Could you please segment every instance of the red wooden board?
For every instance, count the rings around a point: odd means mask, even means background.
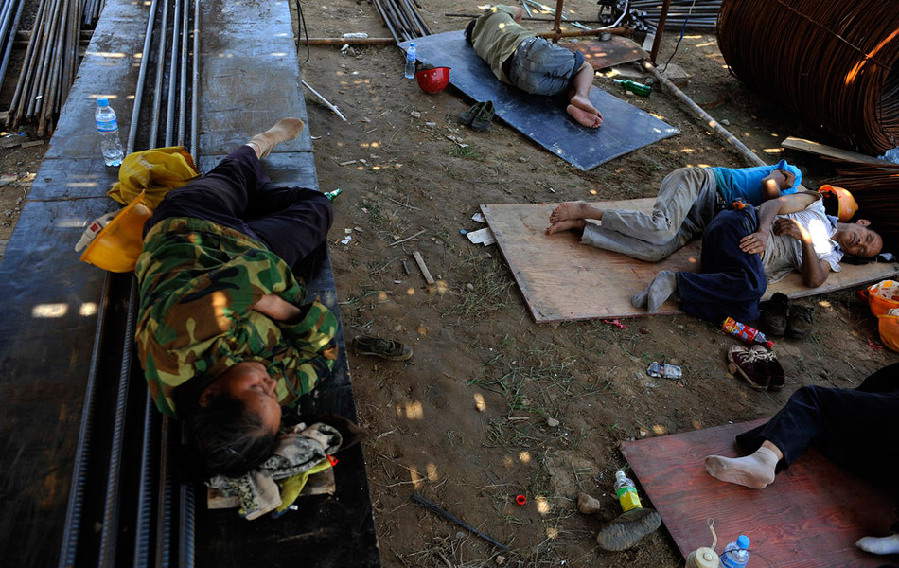
[[[613,35],[609,41],[581,40],[576,43],[566,43],[560,44],[572,50],[580,51],[585,56],[585,60],[596,70],[620,64],[648,58],[648,54],[637,44],[624,37]]]
[[[758,557],[750,564],[783,568],[877,567],[889,563],[887,558],[869,555],[855,548],[854,542],[864,536],[885,536],[891,523],[895,520],[894,501],[885,493],[874,489],[858,478],[840,469],[812,449],[789,468],[779,473],[774,483],[764,490],[753,490],[721,482],[706,474],[703,463],[704,456],[713,453],[735,457],[733,437],[763,422],[758,420],[680,434],[650,438],[623,443],[623,453],[684,557],[698,547],[712,544],[706,520],[714,519],[719,541],[718,552],[739,534],[746,534],[751,540],[751,550]]]

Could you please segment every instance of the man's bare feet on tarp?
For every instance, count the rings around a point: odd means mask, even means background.
[[[551,223],[556,223],[561,221],[580,220],[595,217],[590,217],[590,212],[595,212],[595,208],[591,207],[587,203],[578,201],[579,202],[565,202],[556,206],[551,214],[549,219]]]
[[[577,108],[599,117],[601,123],[603,119],[602,113],[597,110],[588,97],[576,95],[570,98],[570,103]]]
[[[583,230],[587,222],[579,218],[578,220],[570,220],[554,222],[548,227],[545,230],[545,234],[550,235],[566,231],[575,231],[579,232]]]
[[[598,128],[602,122],[602,117],[597,114],[594,114],[575,106],[574,104],[569,104],[566,109],[566,111],[575,121],[584,126],[590,128]]]

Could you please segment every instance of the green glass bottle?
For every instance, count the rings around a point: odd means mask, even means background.
[[[649,97],[652,91],[652,87],[629,79],[621,79],[612,81],[622,86],[625,90],[633,93],[636,95],[643,97]]]

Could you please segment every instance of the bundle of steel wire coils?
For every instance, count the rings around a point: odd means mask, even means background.
[[[720,50],[735,74],[751,88],[800,116],[807,125],[823,129],[825,137],[843,146],[874,154],[899,146],[899,1],[889,0],[725,0],[719,13],[717,33]]]

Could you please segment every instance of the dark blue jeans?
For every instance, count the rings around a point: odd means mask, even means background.
[[[727,210],[719,212],[704,230],[699,273],[681,272],[677,274],[677,290],[682,311],[719,324],[729,316],[741,322],[750,322],[759,318],[759,301],[766,291],[767,281],[761,258],[758,254],[745,254],[739,247],[740,240],[757,230],[758,222],[755,208],[747,207],[741,210]]]
[[[317,271],[326,254],[325,240],[332,221],[331,204],[321,192],[309,188],[275,186],[263,169],[252,148],[243,145],[223,159],[215,169],[179,188],[171,191],[156,209],[145,227],[146,232],[154,224],[167,218],[178,217],[198,218],[234,229],[260,241],[286,262],[297,276],[307,279]]]

